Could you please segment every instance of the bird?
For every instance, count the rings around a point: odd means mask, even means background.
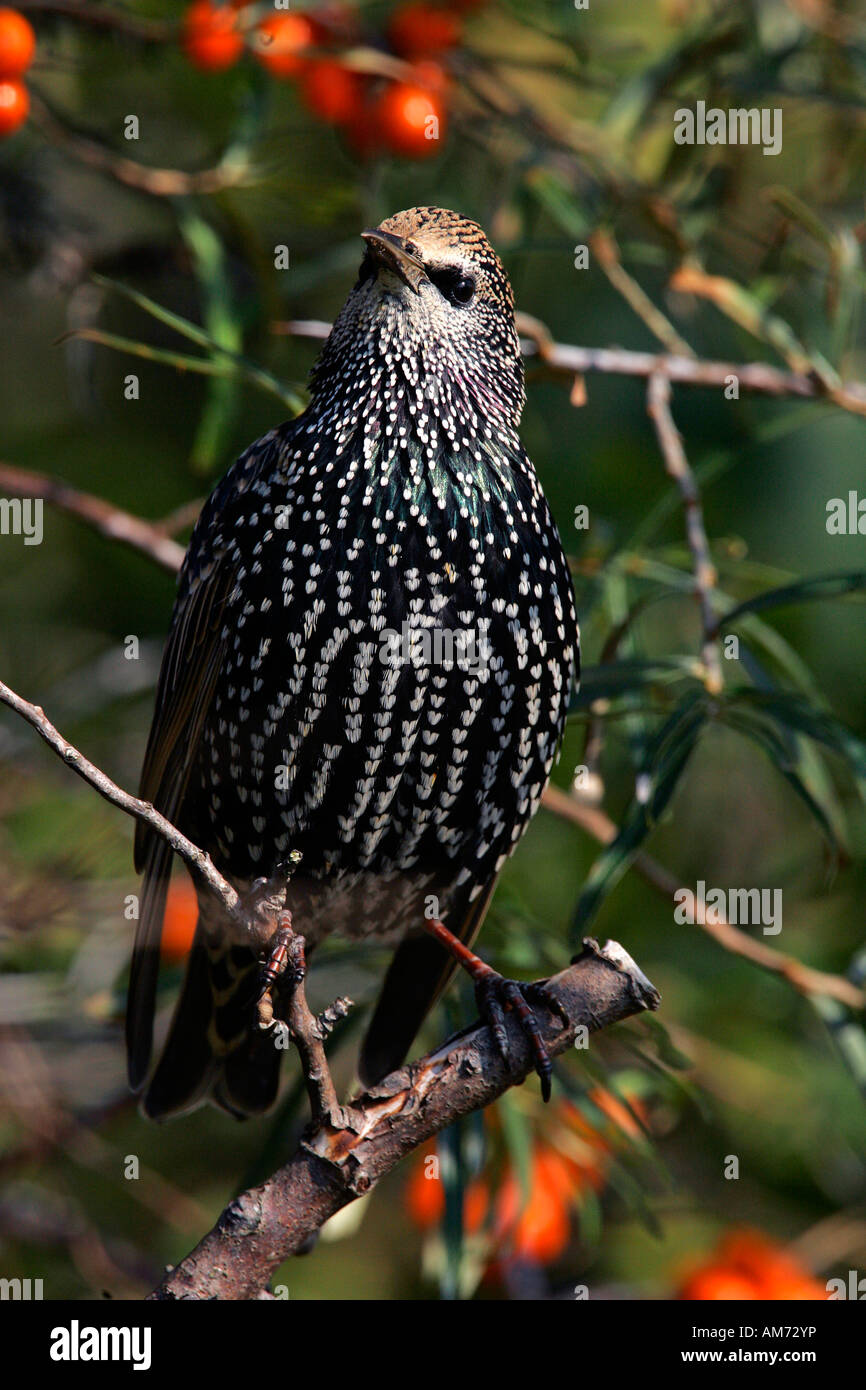
[[[308,408],[251,444],[215,487],[198,518],[182,565],[141,776],[140,794],[196,843],[241,895],[277,880],[309,956],[328,935],[395,948],[358,1057],[361,1082],[372,1086],[403,1062],[426,1015],[463,957],[498,1021],[523,987],[502,980],[468,950],[481,926],[501,870],[536,812],[560,749],[571,691],[579,678],[580,642],[571,577],[556,523],[518,433],[526,389],[512,290],[502,262],[479,224],[446,208],[404,209],[364,232],[359,274],[311,372]],[[130,972],[126,1029],[130,1083],[146,1115],[159,1119],[211,1102],[240,1118],[267,1110],[277,1096],[281,1054],[254,1013],[263,960],[229,923],[223,905],[203,888],[186,974],[160,1057],[152,1059],[161,927],[173,858],[166,841],[139,822],[134,853],[144,882]]]

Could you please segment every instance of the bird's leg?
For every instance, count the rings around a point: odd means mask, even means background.
[[[549,1101],[551,1090],[552,1062],[542,1037],[531,1003],[543,1003],[567,1025],[569,1021],[559,1001],[544,981],[522,982],[505,978],[477,956],[438,919],[424,918],[424,927],[468,973],[474,982],[476,998],[481,1015],[490,1027],[502,1056],[507,1054],[507,1036],[505,1024],[505,1010],[512,1009],[530,1046],[541,1085],[544,1102]]]
[[[339,1105],[324,1048],[324,1040],[334,1023],[326,1010],[321,1022],[310,1010],[305,994],[306,962],[304,937],[293,931],[291,913],[284,908],[277,916],[276,926],[261,973],[262,986],[258,1002],[259,1026],[267,1029],[273,1025],[275,1015],[283,1020],[299,1054],[310,1101],[313,1127],[327,1123],[336,1128],[344,1127],[345,1117]],[[332,1008],[341,1017],[350,1003],[340,998]],[[274,994],[278,997],[277,1009],[274,1004]]]

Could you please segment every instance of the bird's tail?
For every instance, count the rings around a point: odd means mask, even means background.
[[[156,1120],[190,1110],[209,1100],[238,1117],[261,1113],[273,1103],[278,1089],[281,1052],[275,1045],[275,1034],[258,1029],[256,1007],[259,973],[256,953],[247,946],[235,944],[227,934],[217,937],[205,931],[199,918],[184,982],[160,1059],[141,1102],[145,1113]]]

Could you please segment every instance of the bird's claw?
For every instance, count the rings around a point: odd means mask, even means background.
[[[476,998],[480,1012],[490,1028],[500,1054],[507,1058],[508,1048],[505,1014],[507,1009],[513,1010],[530,1047],[534,1060],[534,1068],[540,1079],[543,1101],[548,1102],[551,1093],[552,1062],[532,1007],[532,1002],[543,1004],[559,1017],[566,1026],[568,1019],[563,1007],[545,981],[523,982],[507,979],[492,970],[476,983]]]

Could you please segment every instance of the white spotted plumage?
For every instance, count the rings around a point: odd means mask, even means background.
[[[416,209],[383,223],[430,265],[469,267],[477,288],[470,308],[453,308],[430,277],[413,290],[382,265],[362,274],[337,321],[312,376],[312,404],[300,418],[268,433],[241,457],[208,500],[194,533],[183,570],[158,701],[170,710],[192,639],[210,622],[210,685],[205,709],[191,701],[197,735],[187,750],[178,820],[236,884],[275,874],[292,850],[302,855],[287,891],[295,921],[311,946],[328,933],[395,938],[412,927],[427,893],[436,895],[439,915],[459,934],[468,905],[489,889],[538,805],[558,748],[579,657],[570,573],[544,495],[517,433],[523,402],[523,377],[508,281],[478,227],[442,210]],[[387,648],[389,634],[409,643],[409,659]],[[444,634],[442,656],[415,659]],[[208,598],[221,584],[222,600],[217,619]],[[475,642],[473,663],[453,639]]]

